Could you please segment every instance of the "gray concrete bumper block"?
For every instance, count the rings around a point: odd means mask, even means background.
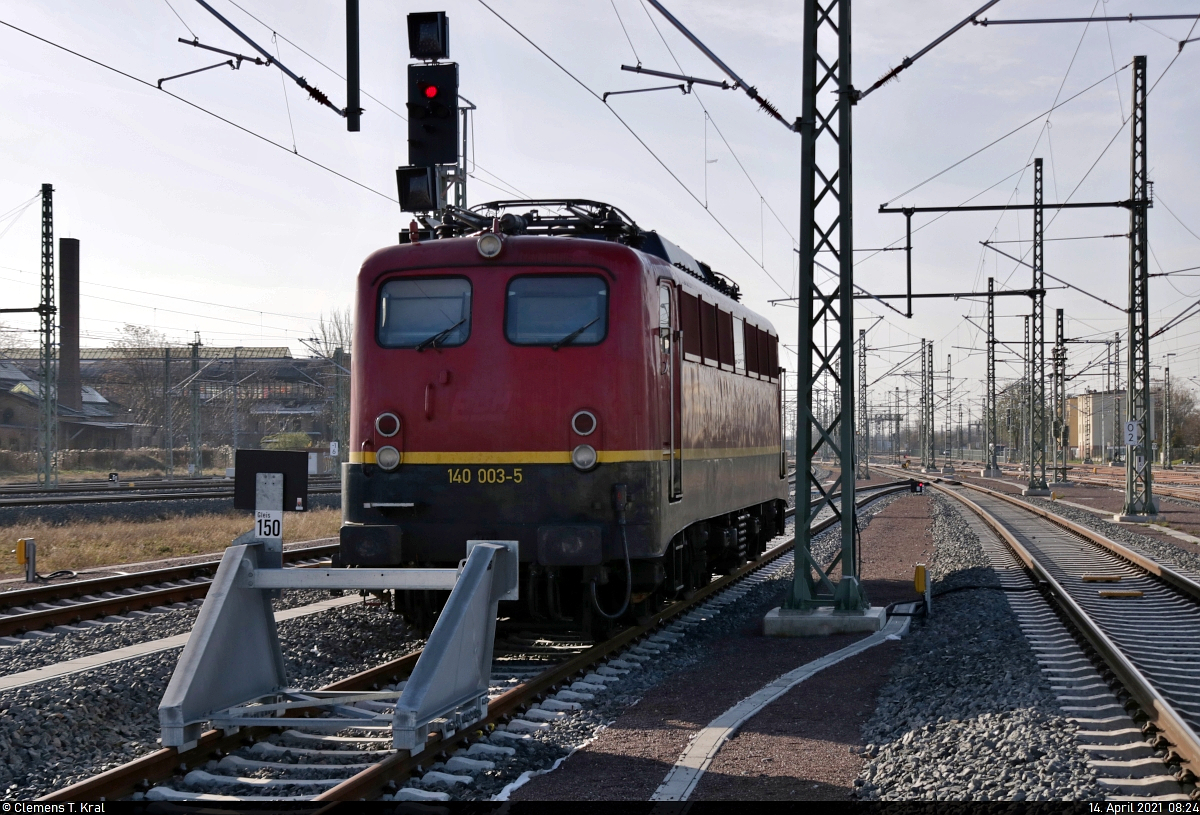
[[[841,612],[826,607],[813,610],[800,611],[777,608],[770,610],[764,618],[763,631],[765,636],[792,637],[823,636],[848,633],[873,633],[879,631],[886,622],[886,610],[882,607],[872,607],[862,612]]]

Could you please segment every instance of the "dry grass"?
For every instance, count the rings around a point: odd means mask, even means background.
[[[38,571],[43,574],[60,569],[82,570],[97,567],[220,552],[236,537],[252,528],[253,522],[246,512],[232,512],[188,516],[177,516],[162,520],[134,521],[100,521],[53,525],[41,521],[0,526],[0,540],[3,544],[0,560],[0,575],[20,575],[24,569],[16,564],[15,545],[18,538],[36,538]],[[284,513],[284,542],[336,537],[341,521],[340,509],[316,509],[301,513]]]

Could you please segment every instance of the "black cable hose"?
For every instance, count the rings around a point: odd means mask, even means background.
[[[622,539],[624,551],[624,560],[626,572],[626,591],[624,603],[616,613],[608,615],[600,606],[597,596],[596,583],[597,579],[593,577],[590,582],[590,596],[593,609],[605,619],[615,620],[621,617],[627,610],[631,601],[632,589],[632,576],[625,525],[621,525]]]
[[[74,578],[78,575],[75,571],[63,569],[52,572],[46,575],[35,575],[39,580],[46,581],[57,579],[69,579]]]

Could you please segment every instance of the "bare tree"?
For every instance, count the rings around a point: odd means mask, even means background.
[[[331,311],[327,317],[324,313],[319,319],[315,337],[317,341],[320,355],[327,358],[331,357],[335,349],[341,348],[344,353],[350,355],[352,348],[353,322],[350,308]]]
[[[0,321],[0,360],[10,356],[12,351],[20,349],[27,349],[34,346],[32,338],[34,331],[30,329],[23,329]]]
[[[103,376],[106,395],[127,409],[128,420],[139,424],[150,425],[161,425],[164,419],[163,368],[163,349],[167,339],[159,332],[149,327],[126,324],[109,347],[118,354]]]

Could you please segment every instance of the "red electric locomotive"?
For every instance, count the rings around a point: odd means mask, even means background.
[[[604,620],[647,613],[658,603],[708,583],[713,572],[731,569],[761,551],[767,541],[783,531],[788,486],[781,434],[782,387],[776,335],[768,321],[737,303],[738,287],[611,206],[589,201],[514,201],[453,210],[434,230],[401,235],[402,244],[377,251],[365,261],[357,278],[349,462],[343,466],[343,515],[338,566],[447,566],[460,562],[471,539],[518,540],[522,569],[519,607],[501,613],[604,627]],[[406,591],[392,600],[422,628],[430,625],[446,595]]]

